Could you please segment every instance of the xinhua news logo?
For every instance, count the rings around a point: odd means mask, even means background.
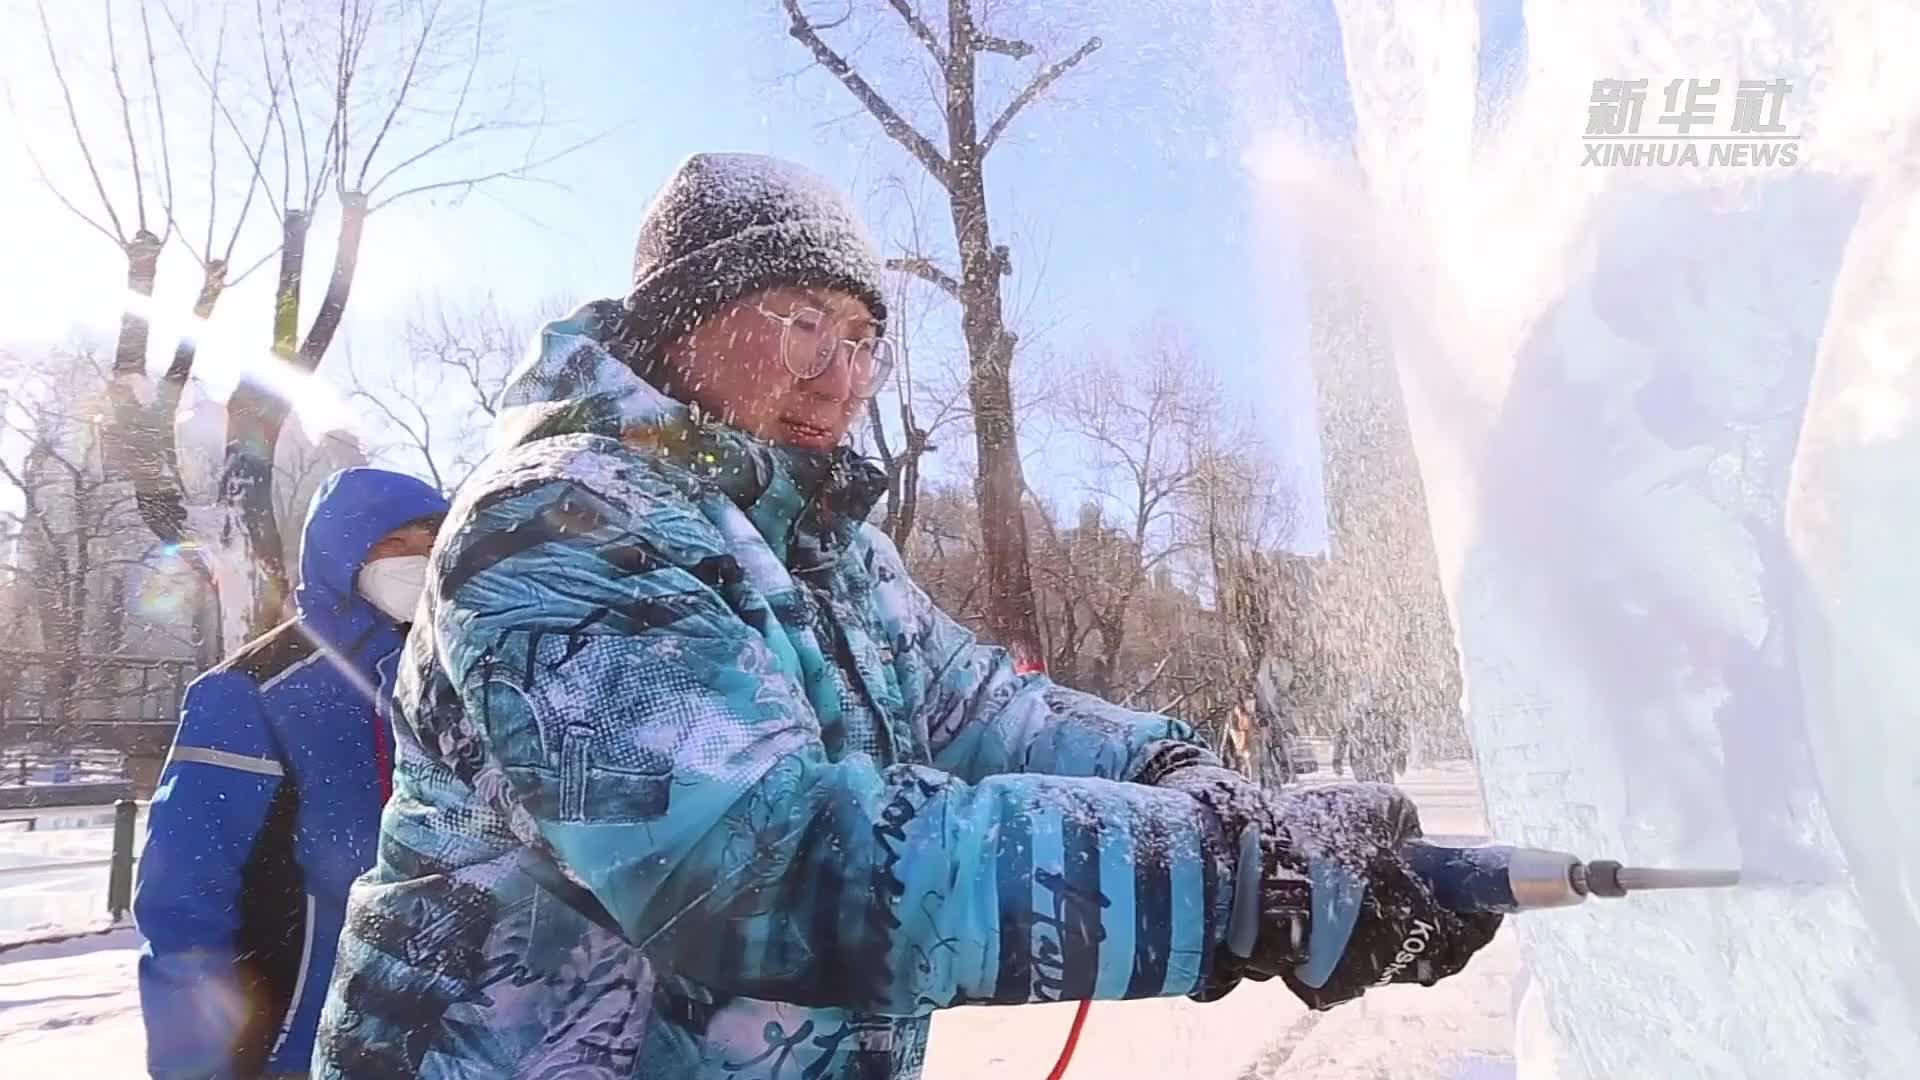
[[[1735,81],[1729,101],[1720,79],[1674,78],[1663,86],[1664,107],[1650,132],[1642,129],[1649,79],[1595,79],[1589,106],[1583,166],[1686,166],[1789,167],[1797,164],[1800,134],[1790,131],[1781,116],[1793,85],[1786,79]]]

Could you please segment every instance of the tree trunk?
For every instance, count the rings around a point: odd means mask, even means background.
[[[905,554],[909,551],[917,511],[918,489],[918,463],[916,459],[906,465],[898,526],[893,537],[898,548]]]
[[[948,127],[951,158],[950,208],[961,264],[960,296],[963,332],[969,355],[968,393],[974,417],[977,461],[976,493],[988,581],[986,623],[989,636],[1009,651],[1022,670],[1039,670],[1045,662],[1037,626],[1023,504],[1024,486],[1011,389],[1011,366],[1014,338],[1005,328],[999,281],[1010,270],[1004,253],[992,244],[976,115],[975,52],[963,45],[974,33],[966,3],[950,4],[953,39],[949,76]]]
[[[133,476],[136,504],[140,518],[163,543],[177,543],[185,538],[187,517],[185,492],[181,489],[174,425],[182,393],[191,374],[196,352],[196,339],[192,332],[182,336],[173,358],[156,391],[153,402],[142,411],[135,424],[140,447]],[[204,267],[202,287],[194,305],[195,330],[209,318],[225,286],[226,263],[215,259]]]
[[[221,487],[229,542],[237,530],[245,539],[254,585],[248,632],[252,637],[283,621],[290,589],[272,491],[274,449],[288,412],[288,402],[274,390],[252,378],[243,378],[228,403],[229,427]],[[302,211],[288,211],[283,222],[283,240],[276,293],[273,354],[279,362],[292,367],[297,363],[299,303],[308,220]]]
[[[91,486],[86,480],[75,478],[73,490],[73,517],[77,539],[69,577],[62,599],[65,610],[59,614],[58,679],[57,686],[59,734],[54,741],[56,752],[63,752],[72,744],[74,732],[72,725],[76,719],[75,698],[83,668],[83,655],[90,602],[89,584],[93,570],[91,545],[94,537]]]
[[[146,312],[123,311],[122,323],[117,341],[113,371],[115,376],[144,374],[149,327]],[[131,293],[150,299],[153,291],[162,244],[157,236],[143,229],[137,233],[125,249],[128,261],[128,288]]]
[[[257,635],[286,618],[290,587],[283,540],[275,511],[273,464],[277,444],[290,408],[283,395],[252,380],[242,381],[229,403],[229,433],[224,491],[230,522],[236,515],[243,524],[255,573],[256,588],[250,632]],[[327,289],[304,343],[299,342],[299,309],[309,219],[300,211],[290,211],[285,217],[274,326],[274,355],[290,370],[305,374],[315,371],[341,326],[351,291],[368,208],[364,193],[348,192],[341,195],[341,217],[332,272]]]
[[[927,433],[918,428],[911,410],[902,402],[901,410],[906,448],[900,468],[900,482],[898,487],[897,522],[890,519],[889,523],[896,546],[904,556],[908,551],[917,516],[921,458],[927,448]]]
[[[156,423],[160,402],[142,400],[150,326],[146,312],[128,307],[122,317],[107,394],[112,425],[102,449],[102,468],[107,476],[120,475],[132,480],[141,517],[161,540],[172,543],[180,539],[184,513],[178,500],[168,500],[158,479],[165,471],[165,462],[171,460],[171,425]],[[125,248],[128,264],[127,289],[133,295],[151,299],[163,244],[154,234],[142,229]]]
[[[357,259],[368,209],[366,194],[356,192],[344,192],[340,195],[341,215],[333,268],[326,293],[299,354],[299,367],[304,373],[315,370],[329,347],[343,319],[357,267]],[[314,438],[320,433],[308,433]]]

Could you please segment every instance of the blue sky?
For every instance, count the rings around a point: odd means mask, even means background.
[[[1169,40],[1165,20],[1149,9],[1098,25],[1105,46],[1061,85],[1065,100],[1030,107],[988,162],[996,230],[1016,251],[1011,295],[1031,295],[1057,326],[1046,344],[1067,352],[1094,338],[1116,339],[1161,308],[1188,324],[1223,370],[1247,368],[1258,345],[1247,334],[1273,304],[1252,274],[1254,232],[1247,227],[1241,138],[1215,85],[1192,78],[1194,54],[1205,42]],[[551,200],[541,217],[570,240],[566,250],[545,252],[543,273],[616,289],[626,274],[630,234],[656,182],[685,154],[704,149],[753,149],[801,159],[860,193],[884,170],[915,175],[915,166],[863,115],[823,128],[822,118],[854,112],[854,101],[830,75],[815,69],[788,83],[779,76],[805,67],[806,55],[785,33],[776,3],[728,1],[671,19],[629,12],[626,4],[571,5],[573,13],[543,23],[536,58],[556,80],[551,92],[560,100],[587,104],[585,126],[631,125],[579,161],[591,175],[568,200]],[[1037,63],[989,60],[1011,71],[1032,70]]]
[[[1065,30],[1040,57],[1022,62],[986,57],[1012,80],[1078,43],[1090,27],[1105,46],[1022,116],[988,161],[997,239],[1013,246],[1016,272],[1009,289],[1047,328],[1021,363],[1046,365],[1102,345],[1124,351],[1127,335],[1156,314],[1185,326],[1207,364],[1275,433],[1275,440],[1317,490],[1298,286],[1272,270],[1289,262],[1285,236],[1256,227],[1244,155],[1260,119],[1234,93],[1237,57],[1254,56],[1319,138],[1342,144],[1354,125],[1331,0],[1303,0],[1275,18],[1272,46],[1242,42],[1226,50],[1200,4],[1101,5],[1097,14],[1050,3],[1036,10]],[[348,333],[357,350],[378,355],[400,317],[424,294],[492,292],[504,299],[615,294],[627,279],[634,228],[655,187],[678,160],[697,150],[754,150],[798,158],[845,185],[884,223],[892,203],[872,196],[877,177],[889,171],[917,177],[917,168],[787,34],[777,0],[683,0],[638,4],[622,0],[545,0],[517,17],[510,33],[516,61],[542,76],[553,115],[576,132],[607,130],[611,134],[553,172],[566,185],[499,188],[456,205],[411,204],[376,217],[369,227]],[[75,300],[74,317],[111,320],[85,301],[124,273],[115,250],[61,215],[21,168],[3,191],[23,212],[0,230],[9,247],[47,248],[64,235],[71,250],[52,294],[45,273],[17,269],[0,291],[35,309],[1,312],[10,335]],[[1483,0],[1482,89],[1497,94],[1524,49],[1519,0]],[[162,294],[187,302],[192,268],[177,262],[163,272]],[[37,145],[60,149],[61,132],[23,124]],[[9,81],[15,97],[35,84]]]
[[[1271,428],[1280,450],[1302,466],[1313,452],[1299,296],[1263,268],[1262,232],[1254,227],[1243,155],[1250,134],[1217,61],[1210,29],[1167,7],[1138,7],[1123,15],[1117,5],[1098,19],[1104,47],[1057,87],[1060,93],[1028,109],[988,161],[996,238],[1013,246],[1016,271],[1008,295],[1026,302],[1045,329],[1020,361],[1031,370],[1104,345],[1124,353],[1127,336],[1154,316],[1168,316],[1188,331],[1206,364]],[[591,125],[631,124],[620,138],[592,151],[594,181],[543,217],[568,243],[528,237],[550,264],[538,276],[613,289],[625,278],[631,230],[659,178],[687,152],[718,148],[766,151],[803,160],[863,195],[883,171],[918,176],[917,167],[876,128],[836,79],[816,68],[788,81],[782,76],[806,69],[807,55],[786,33],[777,3],[729,1],[670,20],[625,13],[624,4],[579,10],[542,27],[538,57],[557,78],[556,98],[593,102]],[[1329,4],[1305,4],[1269,56],[1308,95],[1301,105],[1325,136],[1342,140],[1352,128],[1336,24]],[[1030,73],[1038,63],[985,58],[1009,75]],[[822,118],[850,115],[851,119],[822,127]]]

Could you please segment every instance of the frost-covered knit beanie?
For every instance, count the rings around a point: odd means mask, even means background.
[[[650,206],[639,229],[631,289],[624,303],[624,323],[619,336],[627,361],[645,374],[663,348],[727,302],[766,288],[783,287],[839,288],[863,302],[882,329],[886,315],[878,259],[866,234],[844,197],[819,176],[791,162],[753,153],[694,154],[671,175]]]

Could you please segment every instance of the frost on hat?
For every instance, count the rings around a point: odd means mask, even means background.
[[[869,239],[845,198],[821,177],[793,163],[760,154],[693,154],[668,179],[645,214],[637,239],[632,288],[623,304],[627,316],[620,340],[630,364],[651,362],[661,347],[687,331],[720,306],[749,293],[780,286],[840,289],[863,301],[881,328],[886,316],[878,259]]]

